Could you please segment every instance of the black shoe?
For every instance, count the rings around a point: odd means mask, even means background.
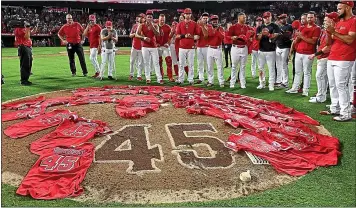
[[[32,82],[28,81],[24,81],[20,83],[22,84],[20,85],[26,86],[28,86],[32,85]]]
[[[76,75],[76,73],[72,73],[72,77],[75,77]]]
[[[33,75],[32,71],[31,73],[30,71],[30,75]]]
[[[226,68],[228,68],[228,66],[223,67]]]
[[[87,77],[87,73],[86,73],[82,75],[85,77]]]
[[[110,80],[114,80],[115,79],[111,76],[108,76],[109,81]]]

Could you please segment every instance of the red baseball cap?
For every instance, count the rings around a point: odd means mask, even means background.
[[[112,27],[112,22],[110,21],[106,21],[105,26],[108,27]]]
[[[136,16],[138,17],[143,17],[147,16],[143,13],[141,13]]]
[[[89,15],[89,19],[91,22],[91,20],[95,21],[96,20],[96,16],[94,15]]]
[[[257,17],[256,20],[257,21],[262,21],[262,18],[261,17]]]
[[[327,14],[325,16],[331,19],[335,22],[338,22],[339,20],[339,16],[337,12],[333,12],[329,13],[325,13]]]
[[[267,17],[271,17],[273,15],[269,12],[264,12],[263,14],[263,18]]]
[[[147,10],[146,13],[146,15],[153,15],[153,11],[151,10]]]
[[[185,10],[184,8],[184,14],[192,14],[192,10],[190,8],[186,8]]]
[[[210,18],[211,20],[218,19],[220,18],[216,15],[212,15]]]
[[[294,20],[292,23],[292,28],[295,29],[299,29],[299,28],[301,25],[300,21],[298,20]]]
[[[340,1],[341,4],[345,4],[351,7],[352,9],[354,6],[354,2],[352,1]]]
[[[174,26],[178,24],[178,22],[174,21],[172,22],[172,26]]]
[[[287,18],[287,14],[282,14],[278,16],[279,19],[286,18]]]

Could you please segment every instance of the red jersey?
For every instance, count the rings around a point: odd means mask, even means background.
[[[255,51],[258,51],[259,49],[259,42],[256,37],[257,32],[257,28],[256,27],[252,29],[254,29],[253,41],[252,42],[251,49]]]
[[[10,102],[11,103],[2,104],[2,109],[23,109],[28,107],[29,106],[33,105],[37,105],[44,101],[45,99],[45,97],[43,96],[39,96],[39,97],[32,99],[16,101]]]
[[[249,27],[245,24],[241,24],[237,23],[230,27],[228,31],[228,35],[227,36],[231,38],[233,36],[237,36],[237,37],[241,35],[245,35],[247,38],[247,32],[249,31]],[[238,45],[247,45],[247,42],[239,39],[235,40],[233,40],[233,44]]]
[[[110,96],[89,96],[87,97],[74,97],[68,104],[68,106],[87,105],[85,104],[98,104],[109,103],[113,103],[115,100],[115,98],[111,98]]]
[[[60,105],[68,104],[71,99],[71,97],[55,97],[57,98],[53,98],[47,99],[43,102],[40,104],[38,105],[44,108]]]
[[[301,34],[302,36],[308,38],[319,38],[321,31],[320,27],[314,24],[310,27],[307,26],[309,25],[303,26],[302,25]],[[301,54],[305,54],[307,55],[315,53],[316,46],[313,44],[307,43],[306,41],[302,40],[300,40],[296,49],[296,52]]]
[[[103,135],[107,133],[111,132],[106,123],[98,120],[88,120],[83,118],[71,117],[73,118],[65,119],[56,129],[56,130],[35,141],[31,143],[30,150],[32,153],[40,155],[43,151],[47,151],[61,145],[70,146],[75,146],[80,144],[86,142],[97,135]]]
[[[207,47],[209,45],[208,40],[208,38],[205,38],[202,31],[202,27],[205,27],[203,26],[199,26],[198,28],[199,32],[198,34],[200,37],[198,41],[197,42],[197,47],[199,48],[203,47]],[[205,26],[208,27],[208,25]]]
[[[146,104],[154,104],[158,105],[160,104],[159,100],[156,96],[150,95],[145,95],[143,96],[127,96],[125,97],[121,100],[117,100],[117,104],[118,103],[123,106],[132,107],[146,106]]]
[[[330,54],[327,60],[344,61],[355,61],[356,57],[356,38],[351,44],[347,44],[336,38],[334,38],[334,40],[332,44]],[[349,33],[350,32],[356,32],[356,17],[354,16],[346,20],[343,19],[336,23],[335,30],[337,32],[340,34],[345,35]]]
[[[187,21],[189,22],[183,21],[179,23],[178,23],[176,31],[177,36],[189,34],[192,36],[190,38],[186,38],[180,39],[179,46],[180,48],[185,49],[194,49],[195,47],[194,39],[194,35],[199,35],[199,27],[197,23],[191,20]]]
[[[31,119],[18,123],[14,124],[10,126],[6,129],[4,130],[4,134],[14,139],[19,138],[21,138],[36,132],[55,126],[61,123],[63,120],[72,116],[76,116],[77,115],[73,112],[68,111],[70,110],[54,110],[50,112],[48,112],[33,119]]]
[[[323,49],[327,44],[327,42],[328,36],[326,31],[324,30],[323,29],[320,37],[319,40],[320,43],[318,47],[318,51]],[[329,53],[327,53],[317,56],[317,59],[327,58],[329,55]]]
[[[153,31],[153,28],[150,28],[153,26],[149,26],[145,23],[146,24],[142,24],[142,32],[144,36],[150,38],[150,42],[149,42],[142,40],[142,47],[153,48],[157,48],[157,44],[156,37]]]
[[[84,179],[87,171],[91,164],[94,158],[94,146],[90,143],[86,143],[76,147],[55,147],[42,152],[40,157],[22,181],[16,193],[20,195],[29,195],[36,199],[57,199],[78,196],[84,191],[80,184]]]
[[[169,36],[171,32],[171,29],[169,25],[165,24],[161,26],[159,26],[160,31],[160,35],[158,36],[157,37],[157,43],[159,46],[163,46],[168,43],[170,37]]]
[[[39,106],[35,107],[31,107],[24,109],[6,113],[2,113],[1,118],[1,119],[3,122],[8,121],[20,119],[27,118],[31,117],[32,118],[36,117],[45,113],[46,108]]]
[[[88,34],[87,35],[89,40],[90,46],[90,48],[98,48],[100,39],[100,35],[101,31],[102,28],[97,24],[93,25],[88,31]]]
[[[32,41],[29,37],[29,39],[25,39],[25,34],[26,28],[15,28],[14,33],[16,40],[16,44],[18,45],[22,45],[30,47],[32,46]]]
[[[133,37],[132,43],[132,47],[137,50],[141,50],[142,49],[141,40],[139,38],[135,37]],[[139,25],[140,24],[134,24],[131,30],[131,34],[134,33],[136,33],[137,29]]]
[[[222,44],[222,42],[224,38],[224,32],[223,28],[219,27],[217,28],[213,28],[213,26],[208,26],[208,45],[211,46],[216,46],[214,47],[221,46]]]
[[[157,111],[159,109],[159,105],[157,104],[142,103],[138,104],[132,105],[134,107],[129,107],[125,106],[117,105],[115,109],[117,114],[121,117],[124,118],[131,119],[135,119],[143,117],[148,113]]]
[[[225,30],[224,40],[223,41],[225,45],[228,44],[232,44],[233,42],[230,36],[228,36],[228,30]]]
[[[76,44],[81,42],[81,35],[83,32],[83,27],[77,22],[72,22],[74,23],[70,25],[68,24],[63,25],[60,29],[58,33],[59,35],[64,36],[66,37],[66,41],[69,43]]]

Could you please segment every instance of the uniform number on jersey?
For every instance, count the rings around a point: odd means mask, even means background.
[[[74,167],[76,162],[78,161],[79,157],[67,156],[56,155],[52,155],[43,159],[40,164],[41,167],[45,167],[43,169],[46,171],[57,171],[64,172],[72,170]]]

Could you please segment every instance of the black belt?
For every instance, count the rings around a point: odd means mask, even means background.
[[[243,48],[247,46],[245,45],[240,45],[232,44],[233,47]]]
[[[221,48],[221,46],[207,46],[210,48],[217,49]]]

